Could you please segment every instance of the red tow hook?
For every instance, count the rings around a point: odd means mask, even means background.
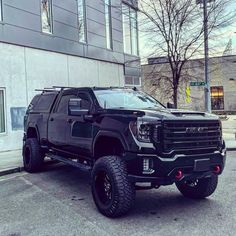
[[[178,181],[179,180],[183,177],[183,172],[180,170],[178,170],[175,177]]]
[[[219,174],[221,172],[221,168],[218,164],[217,166],[215,166],[213,171],[215,174]]]

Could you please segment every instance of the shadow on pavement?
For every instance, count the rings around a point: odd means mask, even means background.
[[[218,209],[218,203],[212,198],[201,200],[196,200],[188,199],[182,196],[174,185],[166,187],[160,187],[160,189],[154,190],[145,190],[137,191],[135,205],[128,215],[117,220],[119,221],[123,221],[123,219],[130,220],[134,217],[152,217],[165,219],[166,218],[176,221],[180,218],[188,216],[190,217],[194,215],[197,218],[202,217],[202,214],[211,213],[212,209]],[[26,178],[33,184],[52,195],[58,199],[68,201],[69,204],[79,210],[81,206],[89,208],[88,211],[96,211],[91,194],[89,181],[90,179],[88,174],[80,172],[75,168],[58,163],[59,164],[51,164],[47,165],[42,173],[27,175]]]

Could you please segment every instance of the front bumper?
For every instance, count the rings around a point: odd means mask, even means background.
[[[212,153],[197,154],[187,155],[176,155],[171,158],[163,158],[157,155],[153,154],[127,153],[126,158],[128,170],[128,177],[131,182],[141,182],[150,183],[153,185],[169,185],[175,182],[180,181],[195,180],[197,179],[209,177],[216,174],[219,175],[221,174],[224,168],[226,159],[226,148],[221,151],[216,151]],[[152,166],[153,172],[149,174],[143,174],[143,161],[146,157],[152,161]],[[181,178],[176,178],[177,171],[181,171],[182,175]],[[214,168],[217,166],[220,167],[220,171],[216,173]],[[204,163],[204,165],[196,168],[196,163]]]

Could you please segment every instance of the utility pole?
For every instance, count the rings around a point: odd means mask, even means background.
[[[207,3],[212,1],[207,0],[203,0],[203,9],[204,21],[203,19],[204,27],[204,41],[205,59],[205,84],[206,82],[205,89],[205,110],[210,113],[211,113],[211,102],[210,85],[209,70],[209,66],[208,62],[209,56],[208,37],[208,18]]]
[[[203,18],[204,32],[204,38],[205,64],[205,92],[205,111],[211,113],[211,95],[210,86],[209,69],[209,63],[208,65],[209,60],[209,56],[208,37],[208,12],[207,7],[208,3],[211,3],[216,1],[214,0],[196,0],[196,4],[203,8],[203,14],[204,20]]]

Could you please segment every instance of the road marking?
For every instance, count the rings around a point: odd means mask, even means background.
[[[0,177],[0,182],[6,181],[9,180],[14,179],[18,177],[22,177],[26,175],[28,175],[28,173],[16,173],[18,174],[14,174],[14,176],[7,175],[5,176]]]
[[[33,183],[26,179],[22,176],[19,178],[25,182],[25,184],[32,186],[33,186]]]

